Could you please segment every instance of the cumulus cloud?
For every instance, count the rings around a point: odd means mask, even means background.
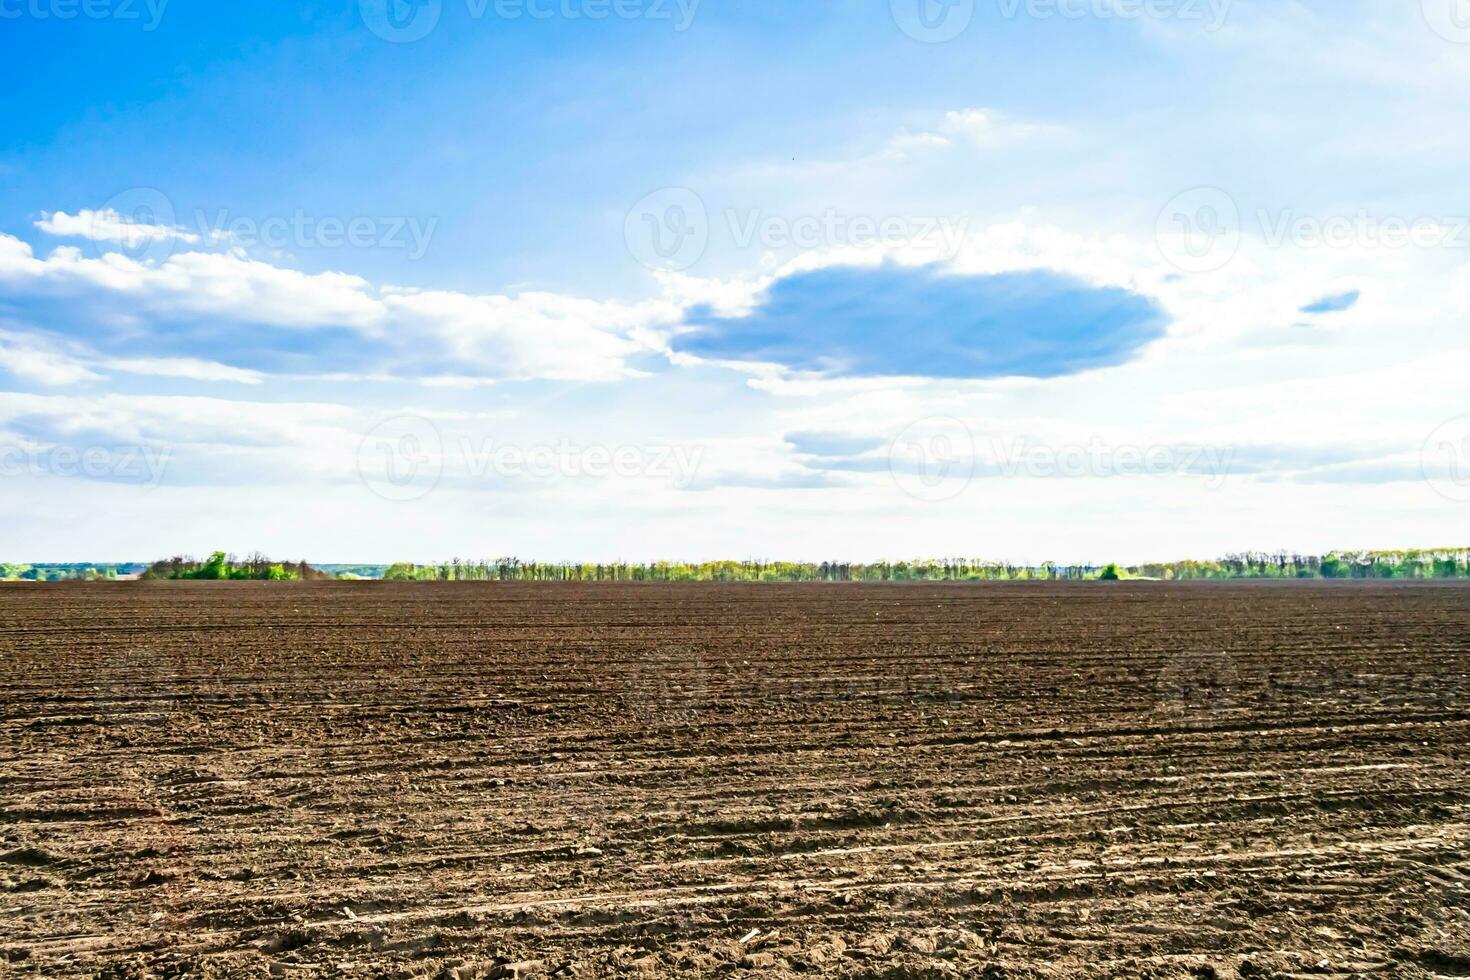
[[[172,357],[176,377],[199,376],[200,355],[229,351],[258,360],[245,368],[311,371],[313,342],[334,353],[332,368],[360,364],[359,374],[421,375],[475,380],[518,379],[606,380],[635,374],[628,360],[648,348],[636,337],[653,326],[677,317],[678,306],[662,300],[636,304],[596,301],[545,293],[489,295],[379,287],[360,277],[336,272],[306,273],[235,254],[185,251],[154,263],[113,252],[91,259],[73,247],[61,247],[42,258],[18,238],[0,234],[0,295],[38,317],[82,324],[97,347],[115,346],[108,329],[126,338],[124,362],[159,365],[161,357]],[[327,332],[318,342],[272,337],[279,331]],[[246,380],[241,373],[226,377],[215,371],[215,380]],[[192,342],[200,349],[178,349]]]
[[[312,275],[231,254],[180,252],[158,262],[61,248],[42,256],[18,239],[0,235],[0,292],[9,307],[50,313],[30,320],[52,326],[95,321],[87,341],[14,329],[0,339],[0,369],[42,385],[95,384],[112,372],[218,384],[403,381],[468,389],[512,379],[607,380],[636,376],[641,355],[660,350],[688,369],[645,381],[687,402],[689,386],[720,376],[706,362],[738,362],[745,376],[734,386],[708,389],[722,408],[677,412],[704,452],[697,476],[684,488],[722,499],[822,488],[827,497],[901,497],[888,447],[914,420],[939,415],[964,419],[978,435],[969,466],[991,493],[1026,495],[1012,484],[1048,484],[995,446],[1064,453],[1093,444],[1166,452],[1169,480],[1200,479],[1193,451],[1233,452],[1229,477],[1237,483],[1366,482],[1409,470],[1424,426],[1414,419],[1386,422],[1363,454],[1340,452],[1338,408],[1342,374],[1300,391],[1281,381],[1244,389],[1225,358],[1261,353],[1260,330],[1299,319],[1303,297],[1340,297],[1343,284],[1369,281],[1363,273],[1320,254],[1256,263],[1249,252],[1218,277],[1174,276],[1145,241],[1088,235],[1050,225],[1014,221],[975,230],[953,261],[935,264],[896,250],[816,250],[754,276],[723,280],[664,274],[659,298],[640,302],[602,301],[541,292],[502,295],[388,287],[340,274]],[[110,397],[0,403],[0,439],[168,446],[171,483],[352,483],[355,454],[376,415],[348,405]],[[435,417],[452,449],[462,434],[505,433],[507,423]],[[1258,413],[1262,404],[1293,426],[1291,445],[1262,447]],[[557,422],[573,434],[603,422],[604,403],[590,399]],[[493,490],[502,482],[445,470],[444,487]],[[619,440],[663,422],[618,419]],[[1375,311],[1395,296],[1374,280]],[[452,405],[449,395],[425,390],[424,402]],[[1269,354],[1285,376],[1291,368],[1275,348]],[[1141,398],[1159,417],[1135,415]],[[466,392],[462,402],[498,396]]]
[[[61,211],[44,214],[35,224],[39,230],[58,237],[79,237],[99,242],[111,242],[134,248],[154,242],[175,241],[190,244],[201,244],[202,237],[177,226],[146,221],[124,215],[110,208],[100,210],[82,209],[75,216]]]
[[[140,261],[114,251],[92,259],[72,247],[59,247],[44,258],[37,258],[29,244],[0,233],[0,282],[11,296],[62,300],[68,307],[114,318],[124,315],[162,317],[207,316],[274,327],[307,328],[338,325],[368,332],[382,324],[383,313],[367,280],[339,273],[308,274],[231,254],[183,252],[159,263]]]

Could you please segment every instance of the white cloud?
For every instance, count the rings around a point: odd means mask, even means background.
[[[443,291],[387,290],[381,299],[393,322],[423,336],[437,339],[446,355],[459,365],[487,366],[496,377],[514,379],[609,380],[633,374],[626,361],[645,347],[629,338],[634,329],[677,317],[678,309],[663,303],[630,305],[581,299],[547,293],[524,293],[517,296],[479,296]]]
[[[904,129],[890,137],[879,152],[867,158],[867,162],[904,162],[932,151],[947,149],[953,145],[947,137],[938,133],[922,131],[915,132]]]
[[[59,339],[43,331],[17,324],[8,329],[0,329],[0,370],[47,386],[60,386],[105,380],[104,370],[156,377],[170,377],[208,382],[228,382],[259,385],[265,377],[260,373],[202,359],[183,357],[106,357],[84,343]]]
[[[913,130],[902,128],[887,140],[882,149],[856,163],[907,162],[932,152],[962,147],[983,151],[993,151],[1042,140],[1054,139],[1067,135],[1068,129],[1058,125],[1020,120],[997,110],[985,108],[967,108],[947,111],[930,129]]]
[[[158,263],[137,260],[113,251],[91,259],[72,246],[56,248],[44,259],[36,258],[28,244],[0,233],[0,281],[16,292],[55,297],[83,306],[89,303],[103,316],[209,316],[276,327],[305,328],[337,325],[369,332],[382,323],[383,311],[366,279],[339,273],[308,274],[229,254],[183,252]]]
[[[82,361],[53,342],[17,331],[0,330],[0,370],[47,386],[61,386],[86,381],[100,380],[101,376],[93,371]]]
[[[98,210],[82,209],[75,216],[62,211],[46,213],[34,225],[48,234],[60,237],[79,237],[99,242],[116,242],[130,249],[156,242],[175,241],[197,245],[203,241],[200,236],[177,226],[138,221],[109,208]]]
[[[142,375],[177,378],[207,382],[228,382],[253,385],[260,384],[265,377],[259,372],[237,368],[215,362],[191,358],[163,358],[115,358],[102,361],[102,365],[110,370]]]
[[[1055,138],[1066,134],[1067,129],[1055,125],[1015,120],[995,110],[978,108],[947,111],[939,127],[939,133],[946,137],[962,139],[980,149],[994,149],[1045,138]]]
[[[138,331],[158,328],[158,323],[186,321],[288,329],[347,328],[365,338],[364,352],[380,351],[380,360],[403,370],[364,373],[399,374],[421,370],[414,363],[427,360],[444,366],[425,373],[468,380],[527,379],[605,380],[632,375],[627,359],[647,348],[637,338],[653,326],[678,317],[679,306],[663,300],[636,304],[597,301],[546,293],[525,293],[513,296],[377,287],[360,277],[334,272],[310,274],[233,254],[187,251],[158,262],[140,261],[113,252],[89,259],[75,248],[62,247],[39,259],[26,242],[0,233],[0,282],[12,297],[63,304],[74,317],[80,310],[99,322]]]
[[[1025,216],[975,227],[948,267],[968,276],[1041,268],[1154,296],[1174,319],[1169,335],[1128,365],[1048,380],[815,379],[743,365],[730,377],[691,357],[675,359],[690,370],[646,380],[645,394],[689,407],[641,416],[593,400],[559,405],[555,418],[448,416],[424,408],[157,398],[0,399],[0,421],[78,439],[162,440],[174,449],[171,481],[292,487],[316,501],[332,499],[363,517],[380,513],[370,493],[340,497],[353,482],[355,453],[381,410],[431,416],[451,446],[461,437],[525,440],[534,425],[585,442],[599,426],[617,430],[616,440],[645,441],[675,423],[704,456],[691,493],[624,483],[511,487],[447,472],[443,492],[403,512],[423,526],[417,558],[462,550],[443,514],[469,515],[477,494],[495,493],[496,514],[520,514],[529,530],[504,549],[550,557],[581,557],[612,540],[598,526],[643,527],[624,555],[737,555],[750,546],[718,532],[731,523],[758,521],[783,554],[850,556],[850,521],[906,529],[862,542],[865,556],[922,553],[969,520],[985,554],[1022,559],[1146,558],[1251,546],[1314,545],[1293,531],[1317,511],[1298,481],[1332,478],[1338,531],[1367,520],[1389,499],[1402,509],[1373,542],[1324,532],[1322,546],[1409,543],[1444,512],[1428,489],[1384,476],[1410,472],[1423,435],[1453,411],[1461,360],[1437,356],[1465,325],[1452,300],[1470,292],[1470,272],[1453,251],[1274,248],[1249,233],[1237,258],[1215,274],[1181,275],[1163,260],[1148,231],[1102,235]],[[151,325],[190,317],[280,328],[345,327],[383,356],[361,367],[334,361],[275,376],[189,356],[112,355],[37,338],[0,343],[0,364],[23,363],[32,379],[64,385],[116,370],[212,382],[415,380],[432,387],[465,388],[462,404],[486,404],[500,394],[469,390],[506,379],[610,380],[634,375],[638,353],[663,350],[684,309],[703,302],[726,316],[750,309],[765,288],[783,276],[835,264],[932,261],[908,247],[813,249],[779,265],[724,278],[661,274],[659,298],[641,302],[598,301],[549,293],[493,295],[383,287],[342,274],[310,275],[233,255],[183,252],[157,264],[59,249],[44,258],[16,239],[0,235],[0,281],[9,296],[52,298]],[[796,458],[781,434],[796,431],[848,432],[887,442],[915,421],[934,416],[960,418],[975,431],[982,460],[996,440],[1023,438],[1045,447],[1199,445],[1240,449],[1241,471],[1207,494],[1192,475],[1058,481],[987,475],[949,506],[907,499],[882,465],[827,470]],[[1331,351],[1283,343],[1305,302],[1346,289],[1362,289],[1359,306],[1333,319]],[[946,139],[994,139],[993,119],[957,118]],[[1048,539],[1044,517],[1058,509],[1075,516]],[[708,407],[689,403],[693,383],[714,385]],[[1225,533],[1218,514],[1247,516]],[[1035,519],[1025,535],[997,528]],[[415,395],[429,402],[449,395],[420,388]],[[249,526],[267,537],[271,528],[257,515]],[[1160,515],[1142,531],[1139,514]],[[881,448],[863,461],[882,464]]]
[[[79,450],[129,447],[169,456],[169,482],[175,485],[257,485],[278,482],[304,485],[355,480],[354,455],[377,412],[320,402],[258,402],[209,397],[105,394],[91,395],[50,395],[0,393],[0,444],[33,448],[63,445]]]
[[[1069,131],[1060,125],[1022,120],[996,110],[984,108],[963,108],[920,120],[917,126],[909,125],[899,127],[874,147],[870,140],[865,151],[858,154],[797,161],[764,161],[740,168],[735,174],[739,179],[806,178],[851,179],[865,172],[918,163],[927,158],[963,147],[983,151],[995,151],[1028,143],[1065,136]]]

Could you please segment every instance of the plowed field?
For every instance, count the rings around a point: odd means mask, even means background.
[[[0,588],[0,972],[59,976],[1100,977],[1470,976],[1470,588],[1448,584],[789,586],[586,586],[180,583]]]

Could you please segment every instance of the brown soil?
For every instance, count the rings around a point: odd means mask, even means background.
[[[1103,977],[1470,976],[1470,587],[1436,584],[873,586],[566,586],[184,583],[0,588],[0,973],[68,976],[541,976]]]

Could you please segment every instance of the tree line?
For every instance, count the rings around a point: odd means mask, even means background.
[[[1470,548],[1440,548],[1436,549],[1385,551],[1335,551],[1323,556],[1305,555],[1287,552],[1248,552],[1235,554],[1213,561],[1185,561],[1143,564],[1128,569],[1134,575],[1168,580],[1239,579],[1445,579],[1470,578]]]
[[[1339,550],[1320,556],[1286,552],[1241,552],[1218,559],[1147,563],[1130,566],[1044,563],[1037,565],[958,558],[866,563],[827,561],[817,563],[755,560],[698,562],[535,562],[509,557],[486,561],[453,560],[438,564],[346,565],[313,566],[305,562],[275,562],[258,553],[239,559],[220,551],[201,561],[181,555],[145,566],[79,563],[46,565],[0,564],[0,580],[20,581],[107,580],[140,573],[143,579],[300,581],[340,578],[379,578],[391,581],[578,582],[888,582],[1075,581],[1127,578],[1173,581],[1249,579],[1470,579],[1470,548],[1441,548],[1391,551]]]
[[[1173,581],[1227,579],[1389,579],[1470,578],[1470,548],[1395,551],[1338,551],[1321,557],[1282,552],[1246,552],[1210,561],[1190,560],[1129,566],[1044,563],[1033,565],[965,559],[948,559],[863,563],[828,561],[817,563],[748,560],[742,561],[626,563],[533,562],[510,557],[489,561],[454,560],[437,564],[396,563],[383,570],[382,579],[393,581],[608,582],[856,582],[1075,581],[1128,578]]]
[[[30,581],[45,582],[68,581],[111,581],[123,576],[134,576],[144,571],[147,566],[140,563],[85,563],[50,563],[32,564],[0,563],[0,581]]]
[[[188,557],[178,556],[154,563],[140,576],[146,580],[249,580],[292,581],[329,579],[333,576],[317,570],[304,561],[293,563],[274,562],[258,552],[240,561],[223,552],[215,551],[203,562]]]
[[[1061,566],[1050,562],[1039,566],[955,559],[862,563],[832,561],[817,563],[750,560],[694,563],[667,561],[648,563],[546,563],[504,558],[492,561],[467,561],[456,559],[446,563],[426,565],[399,563],[388,567],[382,576],[386,580],[549,582],[829,582],[943,581],[1086,579],[1090,570],[1084,566]]]

